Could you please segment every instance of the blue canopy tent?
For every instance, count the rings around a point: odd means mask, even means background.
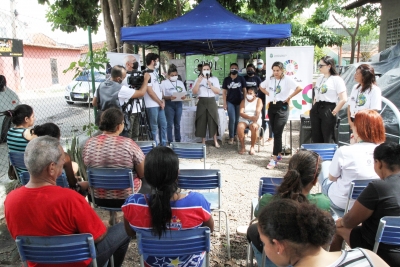
[[[136,27],[123,27],[121,30],[121,41],[133,44],[158,46],[160,51],[168,51],[172,53],[191,54],[203,54],[207,55],[212,54],[241,53],[252,52],[260,50],[270,46],[274,46],[291,36],[291,24],[285,24],[271,25],[255,24],[251,23],[235,15],[224,8],[215,0],[203,0],[196,8],[182,16],[160,24],[150,26]]]

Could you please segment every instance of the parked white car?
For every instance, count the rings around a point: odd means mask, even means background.
[[[79,76],[65,88],[65,99],[68,104],[81,103],[87,103],[91,102],[93,98],[92,87],[92,81],[91,77],[90,72],[87,72],[80,76]],[[100,83],[106,80],[106,75],[98,72],[94,72],[95,82],[95,91],[99,87]]]

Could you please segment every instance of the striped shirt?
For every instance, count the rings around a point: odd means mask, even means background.
[[[29,141],[23,135],[24,131],[28,129],[26,128],[10,128],[8,132],[7,133],[7,143],[9,151],[18,152],[25,152],[26,147]]]
[[[361,248],[355,248],[348,251],[342,250],[342,253],[340,257],[335,262],[330,265],[326,266],[329,267],[372,267],[374,266],[371,259],[369,257],[365,251]]]
[[[175,201],[171,201],[172,216],[171,221],[167,224],[167,228],[171,230],[183,230],[196,228],[201,226],[205,222],[209,220],[211,216],[210,209],[210,204],[201,193],[194,192],[189,192],[185,197]],[[150,197],[148,195],[138,194],[134,194],[127,199],[122,207],[125,219],[129,222],[130,226],[137,229],[144,229],[148,230],[152,228],[151,215],[147,201]],[[159,257],[147,255],[144,255],[144,266],[149,267],[172,266],[180,266],[201,267],[205,253],[197,255],[191,255],[171,257]]]

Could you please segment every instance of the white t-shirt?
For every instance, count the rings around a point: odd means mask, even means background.
[[[163,92],[164,96],[172,96],[174,93],[179,92],[186,92],[185,86],[184,85],[182,81],[178,80],[175,82],[173,82],[168,79],[164,80],[163,80],[160,86]]]
[[[373,154],[374,150],[377,146],[377,144],[366,142],[358,143],[353,145],[340,147],[335,153],[330,166],[329,171],[331,176],[338,177],[337,181],[332,183],[329,188],[328,193],[329,197],[335,205],[344,209],[345,209],[351,181],[356,180],[375,179],[379,179],[379,177],[374,170],[374,163]],[[354,201],[350,201],[350,207],[353,205]]]
[[[361,85],[358,89],[359,84],[356,84],[352,89],[348,102],[350,109],[350,114],[352,118],[354,118],[356,113],[361,110],[368,109],[377,110],[381,110],[381,89],[375,85],[372,85],[372,90],[368,89],[363,93],[361,93]]]
[[[284,101],[289,97],[291,93],[293,93],[298,86],[298,84],[290,77],[285,75],[282,79],[278,80],[274,77],[268,78],[260,84],[261,87],[266,89],[269,93],[269,98],[267,95],[266,100],[273,101]]]
[[[200,82],[199,89],[198,94],[197,92],[198,97],[215,97],[216,95],[212,90],[212,89],[208,87],[207,79],[206,78],[202,78],[204,79]],[[212,85],[217,88],[220,89],[220,84],[218,78],[214,77],[209,77],[209,79]],[[195,85],[197,82],[198,78],[197,78],[194,83]]]
[[[346,86],[343,79],[339,76],[334,76],[332,75],[327,78],[323,76],[321,76],[316,80],[316,84],[314,89],[316,102],[321,101],[323,101],[333,103],[337,103],[339,93],[346,92]]]
[[[128,80],[128,79],[130,76],[130,74],[127,74],[124,80],[123,80],[121,84],[127,86],[125,87],[129,87]],[[134,113],[138,113],[137,108],[136,101],[135,99],[135,103],[132,108],[132,114]],[[139,99],[140,105],[141,108],[143,105],[143,100],[141,99]],[[126,101],[128,101],[127,99]],[[129,106],[128,108],[130,108]]]
[[[136,90],[128,87],[124,85],[121,88],[121,89],[118,94],[119,102],[121,107],[124,103],[125,103],[129,101],[129,100],[134,94]]]
[[[157,75],[155,70],[154,72],[150,73],[149,73],[151,78],[150,83],[149,81],[148,86],[151,86],[153,91],[161,101],[162,97],[162,89],[160,88],[158,73]],[[152,99],[148,93],[147,91],[145,95],[144,94],[144,99],[146,107],[147,108],[155,107],[159,107],[159,104]]]

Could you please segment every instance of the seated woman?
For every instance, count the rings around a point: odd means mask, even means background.
[[[70,188],[75,189],[82,192],[86,192],[88,188],[88,182],[86,181],[82,182],[78,182],[77,178],[75,176],[79,168],[77,163],[72,161],[68,153],[64,152],[65,158],[63,168],[65,172],[68,182]],[[47,135],[55,138],[60,139],[61,135],[60,128],[56,124],[52,123],[45,123],[41,125],[37,125],[31,130],[31,134],[39,137]]]
[[[257,89],[256,87],[248,87],[247,92],[246,99],[241,100],[240,109],[240,115],[239,122],[237,128],[237,132],[241,145],[241,150],[238,154],[243,154],[246,152],[244,138],[244,132],[247,127],[249,127],[251,132],[251,145],[249,153],[250,155],[254,155],[255,151],[254,147],[258,134],[259,126],[260,128],[262,123],[261,116],[261,111],[263,107],[262,99],[256,97]]]
[[[9,152],[25,152],[25,149],[30,140],[31,140],[37,136],[31,134],[30,127],[34,126],[35,119],[35,115],[31,106],[24,104],[17,105],[14,110],[7,110],[1,113],[5,116],[11,118],[11,121],[14,126],[9,129],[7,133],[7,144]],[[17,168],[18,175],[27,170],[22,168]]]
[[[97,197],[95,192],[96,203],[99,205],[105,205],[109,207],[121,207],[127,197],[131,194],[139,191],[143,187],[144,171],[144,154],[137,144],[131,139],[119,135],[124,130],[124,122],[123,113],[118,108],[110,108],[102,113],[100,120],[99,129],[104,132],[97,136],[90,138],[86,143],[83,150],[83,158],[84,162],[87,167],[102,168],[123,168],[132,169],[134,173],[134,192],[130,190],[126,190],[123,192],[116,192],[116,199],[108,200],[97,198],[101,196],[100,193]]]
[[[164,147],[156,147],[146,155],[144,172],[147,180],[152,189],[152,194],[135,194],[130,196],[122,207],[124,215],[125,228],[128,235],[134,237],[136,236],[135,229],[151,229],[154,235],[160,238],[170,230],[180,230],[191,229],[203,226],[208,226],[212,232],[214,228],[214,222],[210,212],[210,203],[206,200],[202,194],[196,192],[180,193],[178,186],[179,160],[177,156],[170,148]],[[202,266],[205,253],[198,255],[189,255],[173,258],[180,262],[179,266]],[[144,255],[145,266],[163,266],[172,265],[171,258],[163,258]]]
[[[301,203],[288,199],[283,199],[272,202],[262,210],[259,216],[259,231],[261,239],[264,244],[264,249],[267,256],[274,263],[278,266],[315,267],[364,266],[377,266],[382,267],[389,266],[380,258],[376,254],[369,250],[358,248],[347,251],[329,252],[324,249],[330,243],[335,232],[335,227],[333,219],[331,215],[319,209],[314,205],[306,203]]]
[[[376,147],[374,151],[374,168],[380,179],[369,183],[357,199],[352,208],[343,218],[339,218],[336,222],[336,235],[334,241],[331,246],[331,251],[340,250],[343,238],[351,248],[358,247],[369,249],[373,249],[376,234],[380,220],[383,216],[400,216],[400,200],[399,196],[400,188],[400,145],[393,142],[386,142]],[[380,243],[377,254],[391,266],[400,266],[400,246],[390,245]]]
[[[351,181],[355,180],[372,179],[377,179],[379,178],[374,171],[373,160],[373,151],[377,145],[385,141],[385,130],[382,118],[379,113],[373,110],[360,110],[355,116],[353,132],[356,143],[350,146],[342,146],[336,151],[329,169],[329,179],[325,177],[323,181],[319,181],[322,185],[322,192],[330,198],[331,202],[331,206],[337,209],[345,210]],[[350,209],[354,202],[350,201]]]
[[[321,170],[321,159],[315,152],[304,150],[300,150],[299,152],[293,155],[289,162],[288,171],[285,175],[282,183],[277,189],[276,195],[264,194],[260,200],[258,207],[256,207],[255,214],[256,218],[259,214],[259,211],[269,203],[275,199],[286,198],[293,199],[299,202],[309,202],[314,204],[322,210],[327,211],[330,209],[329,199],[324,195],[320,193],[314,194],[310,194],[312,187],[317,183],[319,174]],[[263,246],[257,230],[257,224],[253,224],[248,228],[247,237],[252,244],[259,267],[261,264],[261,255]],[[276,266],[267,259],[266,266]]]

